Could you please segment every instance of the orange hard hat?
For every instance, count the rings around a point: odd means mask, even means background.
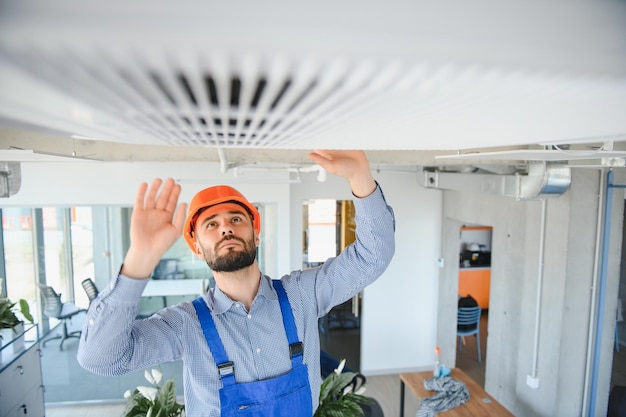
[[[195,252],[193,233],[193,228],[200,210],[223,203],[234,203],[239,205],[246,209],[252,220],[254,230],[260,234],[260,215],[256,207],[252,204],[237,190],[229,186],[223,185],[219,185],[203,189],[194,196],[189,205],[189,209],[183,232],[184,237],[191,250]]]

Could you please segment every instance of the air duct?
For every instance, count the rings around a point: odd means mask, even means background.
[[[7,198],[15,194],[19,191],[21,184],[21,171],[19,162],[0,162],[0,198]]]
[[[426,188],[495,194],[514,198],[518,200],[526,200],[550,198],[560,196],[568,189],[571,182],[571,169],[563,164],[538,162],[528,162],[528,172],[524,174],[504,175],[477,173],[470,173],[446,172],[426,167],[418,171],[418,182]]]

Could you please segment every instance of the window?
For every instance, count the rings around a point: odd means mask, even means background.
[[[351,200],[318,199],[306,201],[303,205],[303,230],[304,242],[303,267],[314,267],[339,254],[344,248],[355,240],[355,233],[354,206]]]
[[[75,303],[80,306],[85,307],[89,305],[88,297],[82,288],[81,282],[85,279],[90,278],[93,280],[95,276],[94,258],[93,229],[93,222],[92,209],[89,207],[72,207],[70,211],[71,248],[72,258],[73,284],[75,299]]]
[[[35,271],[34,246],[33,209],[9,208],[3,208],[2,215],[5,271],[6,294],[11,300],[26,299],[32,306],[37,298]]]
[[[101,290],[119,269],[129,245],[129,231],[131,208],[114,206],[86,207],[6,208],[2,211],[3,236],[7,295],[13,300],[24,298],[30,302],[33,313],[40,325],[40,336],[44,337],[51,327],[56,335],[61,329],[54,329],[57,321],[41,317],[38,306],[38,282],[46,283],[62,294],[63,301],[72,301],[80,307],[87,307],[89,302],[80,282],[86,278],[94,279]],[[42,360],[43,383],[46,387],[46,403],[103,400],[120,400],[125,390],[136,386],[143,381],[143,369],[117,378],[96,376],[79,367],[76,359],[77,339],[72,339],[65,343],[62,352],[53,341],[46,346]],[[261,242],[258,252],[258,262],[262,271],[271,276],[276,276],[276,204],[258,204],[262,220]],[[189,249],[182,236],[163,257],[177,259],[185,279],[210,279],[211,273],[205,262],[198,259]],[[174,377],[178,385],[182,386],[182,364],[178,361],[161,365],[164,373]],[[78,314],[70,324],[70,331],[80,330],[85,314]],[[163,297],[152,297],[159,309],[163,307]],[[183,300],[169,296],[166,301],[169,306]]]

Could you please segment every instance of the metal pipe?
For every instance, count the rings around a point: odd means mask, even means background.
[[[601,344],[603,325],[606,294],[608,259],[608,250],[610,242],[611,205],[613,190],[613,171],[608,171],[607,177],[604,212],[602,253],[600,269],[600,282],[596,320],[596,330],[594,344],[594,353],[592,373],[590,397],[588,415],[595,415],[598,378],[601,350]]]
[[[583,417],[587,416],[588,405],[590,397],[590,382],[593,365],[595,322],[597,312],[596,307],[600,259],[602,247],[602,237],[603,211],[605,202],[606,180],[605,174],[601,170],[600,177],[597,218],[596,237],[593,273],[591,291],[591,299],[589,313],[589,322],[587,354],[583,394],[583,402],[581,410]]]
[[[539,337],[540,329],[541,307],[542,293],[542,289],[544,266],[544,253],[546,230],[546,223],[547,203],[546,199],[542,199],[541,213],[540,232],[538,267],[537,292],[536,301],[535,328],[533,352],[532,377],[537,378],[538,364]]]
[[[218,155],[220,162],[220,172],[223,173],[227,173],[229,169],[229,166],[225,151],[223,148],[219,147],[217,149]]]

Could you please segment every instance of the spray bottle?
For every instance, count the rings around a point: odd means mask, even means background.
[[[434,377],[439,377],[441,372],[440,357],[440,349],[437,345],[435,348],[435,352],[436,354],[433,372]]]

